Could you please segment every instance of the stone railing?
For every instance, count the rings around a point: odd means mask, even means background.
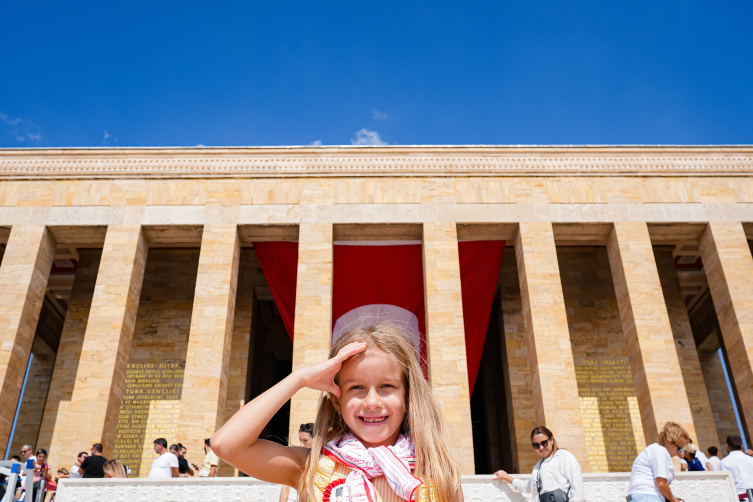
[[[211,501],[234,502],[275,502],[279,500],[280,487],[250,478],[218,478],[179,478],[158,480],[140,479],[63,479],[59,486],[56,502],[207,502]],[[673,493],[687,502],[733,502],[737,500],[734,483],[729,472],[706,472],[702,473],[681,473],[676,476],[672,486]],[[463,494],[466,502],[522,502],[530,500],[530,496],[513,491],[506,483],[493,481],[491,476],[463,476]],[[625,500],[630,477],[629,473],[611,473],[607,474],[584,474],[586,502],[621,502]],[[526,480],[527,475],[514,476]]]

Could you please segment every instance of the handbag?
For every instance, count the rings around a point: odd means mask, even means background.
[[[543,466],[543,458],[539,463],[539,468],[537,472],[537,477],[536,484],[539,500],[539,502],[569,502],[569,495],[562,490],[558,489],[543,493],[541,493],[542,484],[541,479],[541,469]]]

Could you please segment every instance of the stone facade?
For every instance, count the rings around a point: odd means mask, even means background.
[[[421,228],[423,246],[429,376],[449,425],[452,451],[465,474],[475,473],[472,427],[508,427],[486,435],[496,443],[489,453],[511,459],[507,469],[527,473],[538,458],[530,446],[530,428],[543,424],[554,430],[559,443],[577,455],[585,471],[620,471],[668,419],[683,424],[704,450],[728,434],[753,429],[753,396],[743,390],[753,387],[752,286],[753,260],[747,239],[753,235],[753,148],[709,148],[339,147],[327,148],[52,150],[1,150],[0,159],[0,381],[3,403],[17,403],[30,352],[37,360],[25,392],[13,448],[25,437],[50,450],[52,464],[69,467],[78,452],[102,441],[106,456],[141,449],[130,465],[142,474],[151,460],[150,443],[154,434],[187,444],[191,461],[200,462],[202,440],[251,398],[285,375],[268,374],[272,367],[300,368],[326,359],[332,328],[333,246],[341,226],[368,233],[368,225],[389,223]],[[488,345],[500,354],[483,358],[482,399],[506,400],[484,410],[506,410],[506,419],[472,416],[467,378],[457,241],[483,239],[507,240],[494,311],[501,319],[498,343]],[[274,315],[270,291],[252,247],[259,240],[296,240],[299,250],[293,347],[254,335],[262,316]],[[290,401],[289,438],[297,433],[298,424],[314,420],[319,393],[303,390]],[[708,289],[719,321],[717,339],[699,333],[691,312]],[[64,320],[58,334],[41,333],[39,318],[46,297]],[[53,260],[75,260],[76,277],[50,279]],[[16,410],[14,405],[0,408],[0,444],[6,444]],[[724,382],[718,348],[726,350],[736,392]],[[256,347],[288,365],[254,364]],[[738,426],[730,407],[738,399],[743,422]],[[240,474],[223,463],[222,475]]]

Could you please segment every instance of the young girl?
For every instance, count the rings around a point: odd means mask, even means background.
[[[297,488],[301,500],[323,502],[395,502],[462,501],[459,468],[450,455],[444,439],[442,414],[423,375],[414,347],[399,329],[385,325],[357,328],[343,335],[333,344],[328,361],[296,371],[242,408],[210,440],[216,454],[253,478]],[[311,447],[287,447],[257,438],[271,417],[302,387],[322,391]]]

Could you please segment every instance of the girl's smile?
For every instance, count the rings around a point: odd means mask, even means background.
[[[400,433],[400,427],[406,414],[406,391],[402,367],[394,359],[379,349],[367,349],[365,352],[358,354],[345,362],[339,374],[338,384],[342,392],[340,399],[333,396],[333,403],[352,433],[358,437],[366,447],[375,447],[385,445],[394,445]]]

